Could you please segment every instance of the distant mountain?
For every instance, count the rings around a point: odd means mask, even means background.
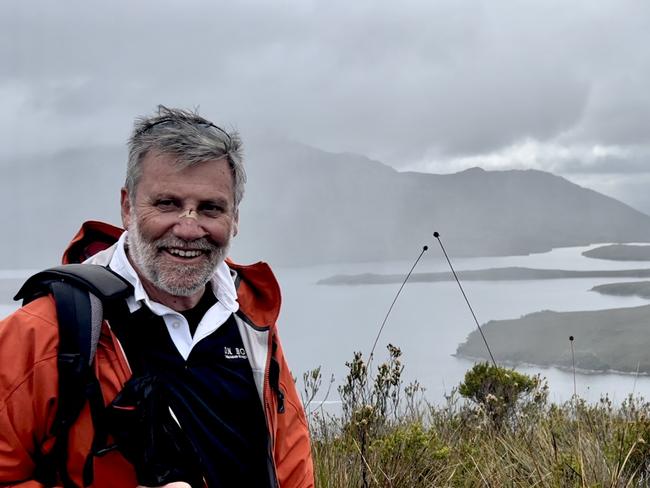
[[[487,171],[477,168],[450,175],[400,173],[380,163],[357,155],[328,153],[300,145],[282,146],[250,147],[250,175],[249,196],[255,201],[242,209],[242,242],[237,245],[245,257],[252,256],[262,247],[271,260],[294,263],[414,258],[424,244],[432,244],[432,231],[440,231],[449,252],[454,255],[477,256],[522,254],[545,251],[557,247],[603,242],[635,242],[650,241],[650,217],[616,200],[574,184],[560,177],[540,171]]]
[[[118,147],[92,147],[65,151],[50,155],[0,162],[0,193],[6,203],[4,211],[0,213],[0,228],[3,232],[0,257],[0,269],[13,269],[22,268],[37,269],[59,263],[63,249],[79,228],[82,221],[92,219],[119,223],[119,190],[123,183],[126,164],[126,150]]]
[[[650,242],[650,217],[620,202],[551,174],[533,170],[488,172],[477,168],[450,175],[400,173],[378,162],[354,154],[332,154],[299,144],[256,141],[246,147],[249,182],[240,215],[240,231],[233,248],[233,256],[240,261],[266,260],[276,264],[298,264],[387,259],[414,258],[424,244],[432,244],[432,231],[440,231],[449,252],[454,255],[506,255],[545,251],[554,247],[604,242]],[[0,190],[8,205],[0,217],[3,234],[0,268],[38,268],[57,262],[62,249],[84,219],[101,219],[119,223],[119,190],[124,178],[126,149],[109,147],[74,150],[45,157],[1,162]]]

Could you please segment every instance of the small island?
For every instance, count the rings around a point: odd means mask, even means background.
[[[525,280],[560,279],[573,278],[650,278],[650,269],[610,270],[592,270],[584,271],[578,270],[540,269],[521,267],[504,267],[473,270],[458,271],[457,275],[461,281],[502,281]],[[335,275],[319,280],[316,284],[323,285],[358,285],[402,283],[407,275],[400,274],[388,274],[364,273],[351,275]],[[413,273],[408,282],[438,282],[455,280],[452,272],[432,272],[430,273]]]
[[[633,297],[634,296],[646,299],[650,299],[650,281],[635,281],[633,282],[626,282],[606,284],[595,286],[589,291],[594,291],[604,295]]]
[[[650,305],[638,307],[593,311],[561,312],[543,311],[526,315],[518,319],[490,321],[481,327],[497,362],[509,364],[532,364],[572,369],[573,365],[569,336],[574,336],[575,368],[587,372],[617,372],[650,374]],[[475,359],[490,359],[478,330],[473,331],[457,350],[457,356]]]
[[[612,245],[600,246],[582,253],[583,256],[596,259],[612,260],[617,261],[650,261],[650,245],[636,245],[614,244]]]

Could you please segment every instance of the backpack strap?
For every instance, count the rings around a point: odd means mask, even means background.
[[[272,349],[272,353],[269,368],[269,382],[272,390],[275,392],[277,400],[277,412],[282,415],[285,411],[284,398],[284,393],[281,389],[279,384],[280,372],[280,365],[276,357],[277,343],[273,340]]]
[[[87,401],[90,406],[94,429],[93,445],[83,470],[84,486],[92,483],[92,458],[104,448],[107,440],[107,432],[102,419],[104,404],[100,386],[92,367],[100,334],[105,309],[117,300],[125,298],[132,293],[132,286],[120,276],[102,266],[86,264],[69,264],[48,269],[30,277],[15,296],[15,300],[23,299],[23,305],[41,296],[51,294],[55,301],[59,328],[58,367],[58,406],[52,430],[56,442],[50,452],[37,456],[36,476],[49,486],[54,484],[58,476],[65,488],[76,486],[67,473],[67,462],[69,431]]]
[[[122,277],[106,267],[92,264],[67,264],[50,268],[35,274],[26,281],[16,295],[13,300],[23,300],[23,305],[40,296],[48,294],[50,283],[57,281],[65,282],[92,293],[104,302],[124,298],[132,292],[132,285]]]

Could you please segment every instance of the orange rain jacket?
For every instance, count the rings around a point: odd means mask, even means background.
[[[41,488],[42,484],[32,479],[35,467],[34,459],[38,452],[48,452],[55,442],[50,433],[57,406],[57,352],[58,330],[54,300],[49,295],[35,300],[0,322],[0,486],[14,486],[24,488]],[[257,347],[266,363],[262,391],[264,409],[272,446],[276,476],[281,488],[311,488],[314,484],[309,435],[304,412],[291,374],[284,357],[275,325],[280,305],[280,289],[268,265],[261,263],[245,266],[228,262],[229,267],[237,273],[236,283],[240,310],[255,327],[247,327],[256,331]],[[104,322],[94,364],[106,405],[112,401],[132,374],[118,340],[111,331],[110,324]],[[123,230],[98,222],[86,222],[66,252],[63,262],[79,262],[114,243]],[[92,486],[96,488],[133,487],[137,485],[134,468],[115,450],[94,459],[94,482]],[[71,429],[68,462],[69,474],[78,485],[82,485],[82,469],[93,439],[93,428],[87,404]],[[279,387],[284,394],[285,410],[278,414],[277,398],[269,383],[269,367],[272,353],[280,365]]]

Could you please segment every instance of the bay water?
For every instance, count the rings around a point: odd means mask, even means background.
[[[352,359],[354,351],[361,351],[367,359],[381,324],[401,284],[327,286],[316,284],[318,280],[336,274],[379,273],[406,275],[418,254],[416,250],[413,261],[314,266],[307,268],[276,268],[283,291],[284,302],[280,323],[282,340],[295,375],[300,377],[301,372],[320,366],[326,381],[333,375],[338,385],[344,378],[346,373],[345,362]],[[464,374],[475,362],[453,356],[457,347],[477,327],[455,281],[431,283],[407,283],[398,298],[379,340],[374,359],[375,364],[387,359],[386,345],[390,343],[401,348],[405,382],[416,380],[426,388],[426,398],[438,404],[462,381]],[[605,296],[589,290],[595,285],[634,280],[629,278],[574,278],[550,280],[472,281],[463,282],[464,288],[481,325],[490,320],[516,318],[541,310],[568,311],[605,309],[645,305],[649,301],[634,297]],[[632,269],[650,267],[649,262],[618,262],[586,258],[580,253],[595,246],[554,249],[547,253],[524,256],[452,259],[455,270],[519,266],[542,269],[591,270]],[[597,401],[605,394],[618,403],[632,393],[650,399],[650,377],[642,375],[613,374],[576,374],[576,390],[579,395],[589,401]],[[540,374],[548,380],[551,401],[561,402],[570,399],[574,391],[573,372],[533,366],[518,366],[516,370],[529,374]],[[414,273],[448,271],[448,266],[439,249],[431,248],[415,269]],[[333,387],[327,400],[336,401],[339,393]],[[571,352],[568,331],[565,349]]]

